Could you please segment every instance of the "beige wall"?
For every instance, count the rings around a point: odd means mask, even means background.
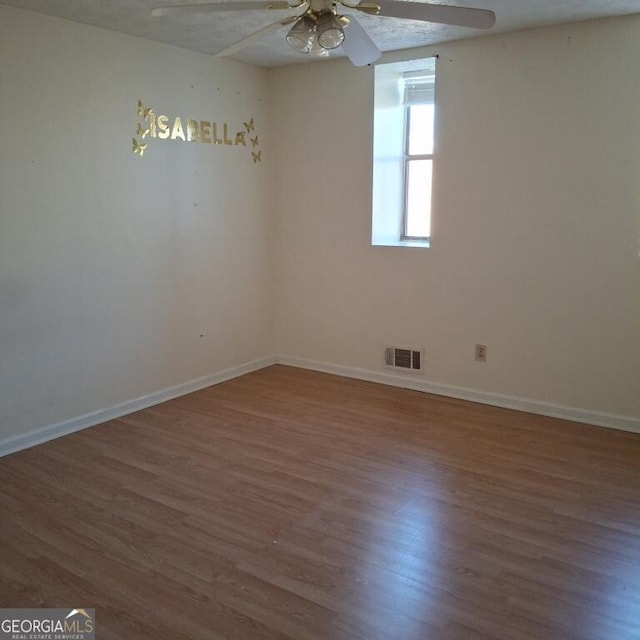
[[[623,416],[640,418],[640,78],[634,70],[640,55],[639,16],[470,40],[412,52],[440,55],[437,86],[438,116],[432,249],[370,247],[370,213],[373,71],[338,62],[274,70],[271,77],[277,160],[276,203],[278,221],[277,270],[277,353],[380,373],[385,343],[425,347],[426,381]],[[488,344],[488,363],[474,362],[474,343]]]
[[[263,70],[68,22],[0,6],[0,441],[273,354],[273,315],[268,214],[270,191],[268,167],[272,144],[268,139],[265,94],[268,74]],[[160,113],[239,123],[253,116],[262,141],[264,163],[253,165],[249,150],[213,145],[152,141],[143,160],[132,154],[131,141],[138,119],[135,109],[139,97]]]
[[[373,72],[336,61],[266,71],[88,27],[0,6],[0,442],[95,412],[276,354],[380,373],[383,344],[423,345],[426,355],[425,381],[640,419],[640,129],[638,125],[640,82],[632,64],[640,57],[637,17],[471,40],[422,51],[439,53],[439,111],[433,247],[428,250],[369,246]],[[248,151],[201,144],[152,141],[143,160],[130,152],[138,97],[162,113],[237,123],[254,116],[265,160],[254,166]],[[475,342],[488,344],[487,364],[472,361]]]

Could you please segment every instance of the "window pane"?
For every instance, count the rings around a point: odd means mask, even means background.
[[[410,106],[409,126],[410,124],[408,151],[409,155],[433,154],[434,128],[434,104],[424,104],[419,105]]]
[[[432,181],[432,160],[409,160],[407,164],[407,202],[405,228],[405,235],[409,237],[417,237],[424,238],[430,236],[431,201]]]

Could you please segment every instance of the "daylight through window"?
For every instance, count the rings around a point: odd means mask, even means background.
[[[429,247],[431,232],[432,175],[434,159],[435,89],[435,57],[430,58],[377,65],[375,71],[374,146],[372,245],[416,246]]]
[[[430,234],[432,177],[434,134],[434,94],[435,74],[433,69],[405,72],[402,77],[405,112],[405,159],[404,176],[405,200],[403,222],[403,238],[428,238]]]

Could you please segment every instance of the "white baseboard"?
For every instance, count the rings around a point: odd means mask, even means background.
[[[140,397],[116,405],[44,427],[0,441],[0,457],[25,449],[169,400],[246,374],[277,363],[331,374],[465,400],[593,425],[640,433],[640,419],[574,408],[533,400],[430,382],[414,376],[409,377],[387,372],[379,372],[282,355],[262,358]]]
[[[122,416],[213,385],[238,377],[276,363],[276,357],[269,356],[183,383],[103,409],[67,420],[39,428],[28,433],[19,435],[0,441],[0,457],[43,443],[48,441]]]
[[[459,387],[430,382],[414,375],[410,377],[387,372],[378,372],[287,356],[277,356],[277,363],[367,381],[414,390],[516,410],[593,425],[637,433],[640,433],[640,419],[563,406],[545,402]]]

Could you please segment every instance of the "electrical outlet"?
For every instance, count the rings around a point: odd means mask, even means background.
[[[487,346],[483,344],[475,344],[475,360],[481,362],[486,362],[486,356]]]

